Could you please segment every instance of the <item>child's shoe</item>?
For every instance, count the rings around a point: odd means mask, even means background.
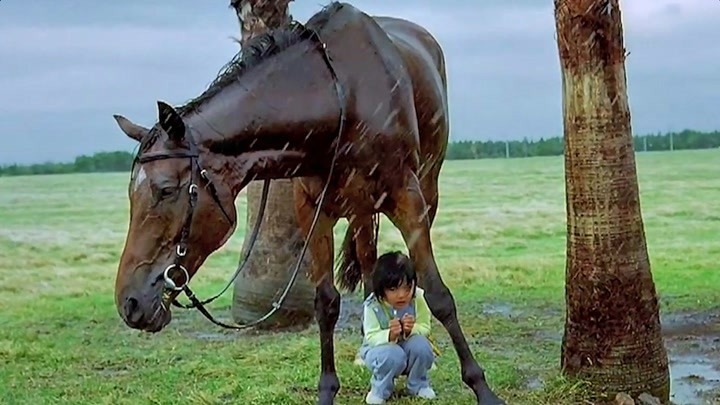
[[[373,391],[369,391],[367,395],[365,400],[366,404],[385,404],[385,400],[379,396],[374,393]]]
[[[436,398],[436,394],[432,388],[428,386],[420,389],[417,394],[418,397],[425,399],[431,400]]]

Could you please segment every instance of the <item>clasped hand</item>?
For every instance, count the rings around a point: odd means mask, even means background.
[[[415,318],[409,314],[405,314],[400,321],[396,318],[392,319],[389,323],[389,340],[394,342],[402,335],[406,336],[410,334],[414,328],[415,322]]]

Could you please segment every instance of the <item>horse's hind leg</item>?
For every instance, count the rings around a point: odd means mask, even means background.
[[[377,215],[369,216],[363,221],[363,225],[359,227],[357,236],[355,240],[359,264],[361,270],[363,285],[363,299],[366,299],[373,290],[372,281],[372,269],[377,259],[377,248],[378,238],[377,230],[379,218]]]
[[[334,250],[333,228],[337,220],[320,213],[314,232],[310,236],[309,249],[312,259],[312,273],[310,277],[316,287],[315,306],[315,313],[320,332],[321,354],[321,374],[318,385],[318,405],[332,405],[340,386],[336,371],[334,355],[334,330],[340,313],[340,295],[334,284],[332,263]],[[306,239],[310,230],[315,212],[314,199],[310,199],[303,189],[296,183],[294,190],[296,218]]]
[[[444,325],[450,336],[460,361],[462,380],[476,393],[477,403],[483,405],[495,405],[504,404],[488,386],[485,377],[484,371],[479,365],[472,353],[461,329],[457,317],[455,301],[451,293],[442,280],[434,258],[430,237],[427,207],[423,197],[418,179],[413,173],[408,173],[405,186],[391,192],[387,215],[400,231],[406,244],[417,271],[420,285],[425,291],[425,296],[429,307],[433,315]]]
[[[373,289],[372,280],[372,271],[377,258],[378,228],[379,230],[379,214],[375,214],[355,218],[350,225],[354,230],[354,236],[352,241],[355,245],[354,254],[355,265],[360,273],[363,284],[363,300],[367,299]],[[354,364],[358,366],[364,366],[364,362],[361,357],[359,349],[355,357]],[[364,337],[364,330],[361,322],[360,329],[360,335]]]

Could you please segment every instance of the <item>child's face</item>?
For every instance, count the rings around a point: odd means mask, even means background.
[[[404,282],[396,288],[385,289],[385,301],[391,306],[396,309],[400,309],[406,306],[410,303],[412,299],[412,295],[414,287],[414,283],[409,283]]]

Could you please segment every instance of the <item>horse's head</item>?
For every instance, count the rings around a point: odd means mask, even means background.
[[[200,156],[203,151],[193,138],[193,131],[172,107],[159,101],[159,122],[151,129],[142,127],[121,116],[114,116],[122,131],[140,144],[129,187],[130,223],[116,278],[115,299],[118,312],[127,325],[133,328],[153,332],[159,331],[170,322],[169,303],[190,279],[208,256],[225,243],[236,227],[235,193],[227,183],[211,177],[201,166]]]

